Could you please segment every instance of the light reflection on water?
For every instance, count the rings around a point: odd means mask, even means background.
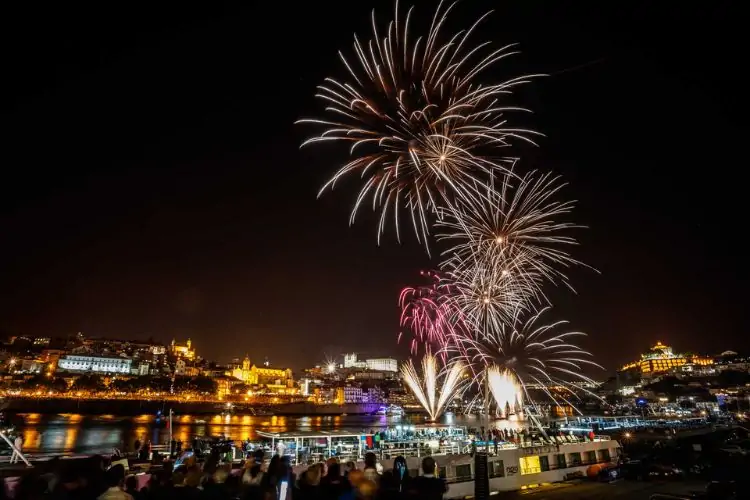
[[[129,451],[133,449],[135,440],[143,442],[149,440],[155,443],[167,443],[169,433],[164,417],[158,423],[156,415],[149,414],[132,417],[123,417],[112,415],[101,415],[97,416],[74,414],[43,415],[30,413],[16,415],[11,422],[24,437],[24,450],[31,453],[110,453],[113,447]],[[275,432],[346,429],[363,430],[375,429],[407,422],[417,424],[425,421],[420,417],[411,417],[404,419],[381,416],[306,416],[302,417],[234,415],[177,415],[173,417],[173,439],[188,443],[196,436],[216,436],[223,434],[237,441],[247,439],[256,440],[260,438],[256,430]],[[443,418],[443,422],[472,427],[478,427],[483,424],[475,417],[454,417],[449,415]],[[519,423],[510,420],[496,422],[497,427],[516,427]]]
[[[113,415],[94,416],[74,414],[43,415],[37,414],[20,414],[13,417],[12,424],[24,439],[24,449],[30,453],[110,453],[113,447],[132,451],[136,439],[142,442],[149,440],[155,443],[166,443],[169,433],[164,417],[158,423],[156,415],[141,415],[133,417],[120,417]],[[173,439],[189,443],[194,436],[216,436],[222,434],[236,440],[259,439],[256,430],[279,432],[298,430],[330,430],[346,427],[362,430],[387,426],[389,421],[383,416],[355,416],[349,417],[329,416],[296,417],[274,416],[226,415],[178,415],[173,418]]]

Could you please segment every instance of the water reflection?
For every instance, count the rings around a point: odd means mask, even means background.
[[[73,414],[42,415],[38,414],[20,414],[13,418],[13,424],[24,437],[24,449],[31,453],[111,453],[113,446],[125,450],[132,450],[136,440],[143,442],[150,440],[155,443],[164,443],[168,440],[169,430],[163,417],[159,419],[154,415],[147,414],[130,417],[107,415],[96,416]],[[196,436],[214,436],[222,434],[236,440],[259,439],[258,430],[269,432],[332,430],[344,428],[359,430],[375,429],[403,423],[402,419],[382,416],[309,416],[295,417],[273,416],[231,415],[178,415],[173,418],[173,435],[176,440],[188,443]],[[480,418],[447,415],[442,422],[475,427],[483,425]],[[496,422],[497,427],[516,427],[523,422],[507,420]],[[409,417],[409,423],[422,423],[423,419],[419,417]]]
[[[168,440],[169,432],[166,420],[155,415],[145,414],[132,417],[123,417],[115,415],[103,415],[95,416],[75,414],[60,414],[46,415],[30,413],[16,415],[11,422],[23,436],[25,450],[30,453],[110,453],[113,447],[132,451],[136,440],[163,443]],[[299,417],[237,415],[178,415],[173,418],[173,438],[188,443],[196,436],[213,436],[223,434],[237,440],[260,439],[256,431],[279,432],[298,430],[330,430],[343,427],[367,429],[387,426],[386,417],[348,417],[345,421],[339,416],[333,417],[321,416]]]

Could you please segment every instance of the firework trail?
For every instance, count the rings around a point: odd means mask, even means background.
[[[499,156],[497,149],[507,147],[517,139],[533,143],[534,131],[509,126],[508,114],[527,110],[506,104],[515,88],[537,75],[528,75],[489,85],[479,83],[478,78],[487,68],[516,53],[511,45],[492,50],[489,42],[474,43],[471,38],[476,28],[490,13],[481,16],[470,28],[448,36],[442,36],[446,20],[455,3],[446,6],[441,0],[426,36],[414,36],[411,31],[413,7],[403,17],[397,2],[394,19],[381,34],[372,11],[372,39],[363,42],[355,35],[353,58],[338,53],[349,75],[345,80],[327,79],[318,88],[317,97],[325,101],[328,118],[303,119],[298,122],[316,125],[324,129],[319,135],[305,141],[302,146],[325,141],[347,142],[351,159],[339,169],[322,188],[319,195],[342,178],[357,175],[363,180],[351,213],[350,224],[369,197],[374,211],[379,211],[378,241],[390,217],[395,221],[397,238],[400,238],[400,212],[405,210],[418,239],[427,246],[432,218],[440,207],[449,207],[458,201],[473,202],[478,201],[477,185],[483,185],[494,172],[505,172],[511,164]]]
[[[422,376],[420,376],[412,360],[410,360],[402,366],[401,371],[403,380],[429,415],[430,420],[435,421],[444,413],[447,405],[460,391],[462,387],[461,378],[465,368],[461,361],[454,362],[441,369],[437,358],[428,351],[422,359]]]
[[[565,404],[576,407],[570,398],[578,398],[577,393],[581,390],[591,395],[596,396],[577,383],[593,383],[592,379],[582,373],[586,366],[602,367],[591,360],[591,354],[573,343],[574,339],[586,334],[573,331],[558,333],[558,329],[568,323],[564,321],[544,323],[541,316],[550,308],[546,307],[524,319],[525,314],[519,313],[511,323],[503,323],[499,330],[486,332],[473,331],[468,335],[454,336],[452,339],[460,357],[475,365],[487,368],[498,367],[510,373],[523,390],[524,400],[533,401],[529,394],[529,386],[532,385],[542,391],[558,406]],[[491,371],[485,369],[485,377]]]
[[[453,245],[443,253],[444,259],[441,267],[446,271],[459,275],[477,267],[493,269],[485,272],[498,277],[504,289],[519,301],[547,302],[542,290],[544,282],[563,283],[572,290],[565,273],[570,267],[582,264],[571,257],[565,248],[577,245],[577,241],[567,234],[570,230],[583,227],[566,221],[574,206],[573,201],[558,201],[556,197],[565,185],[556,175],[534,171],[519,177],[511,173],[496,176],[486,185],[486,191],[477,204],[463,201],[451,210],[445,210],[443,218],[436,223],[439,228],[438,239]]]

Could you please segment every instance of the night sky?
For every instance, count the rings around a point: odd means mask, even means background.
[[[210,5],[212,10],[169,9],[133,3],[86,6],[25,4],[3,12],[2,192],[0,196],[0,330],[7,335],[63,336],[81,331],[91,336],[162,340],[193,338],[201,355],[223,361],[245,354],[298,369],[351,349],[366,355],[404,355],[398,344],[398,290],[419,280],[418,270],[435,266],[411,237],[399,245],[391,231],[378,248],[373,216],[364,216],[350,229],[347,218],[359,185],[354,180],[316,200],[317,191],[343,158],[340,147],[322,147],[299,151],[300,142],[315,131],[292,123],[300,117],[320,115],[322,105],[312,95],[324,76],[345,76],[335,51],[350,49],[354,30],[369,37],[369,10],[375,6],[384,21],[392,16],[392,1],[324,2],[248,2]],[[488,79],[509,78],[521,72],[549,73],[517,95],[517,104],[536,110],[528,122],[546,135],[539,149],[524,151],[524,166],[556,170],[571,183],[567,195],[580,201],[574,219],[590,228],[577,234],[583,244],[574,255],[602,272],[577,269],[570,274],[578,294],[551,289],[556,314],[590,335],[585,344],[609,370],[660,340],[687,351],[747,350],[748,346],[746,230],[747,108],[743,16],[718,2],[703,3],[629,1],[587,2],[463,0],[449,27],[459,29],[492,6],[496,9],[480,33],[499,46],[518,41],[524,53],[486,75]],[[417,2],[419,19],[428,23],[435,2]]]

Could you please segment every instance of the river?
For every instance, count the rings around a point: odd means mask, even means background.
[[[14,429],[24,437],[24,451],[32,454],[111,453],[113,447],[131,451],[136,440],[143,442],[149,440],[154,443],[167,443],[169,432],[165,416],[143,415],[132,417],[108,415],[54,414],[25,413],[12,416],[10,421]],[[259,439],[258,430],[273,432],[304,431],[349,429],[358,431],[382,428],[402,424],[419,424],[426,422],[422,416],[395,417],[377,416],[309,416],[305,417],[275,416],[217,415],[177,415],[173,417],[173,439],[189,443],[194,436],[217,436],[222,434],[237,441],[249,438],[253,440]],[[442,418],[442,423],[453,423],[470,427],[477,427],[481,425],[477,417],[453,416],[449,414]],[[501,421],[498,426],[518,427],[516,422]]]

